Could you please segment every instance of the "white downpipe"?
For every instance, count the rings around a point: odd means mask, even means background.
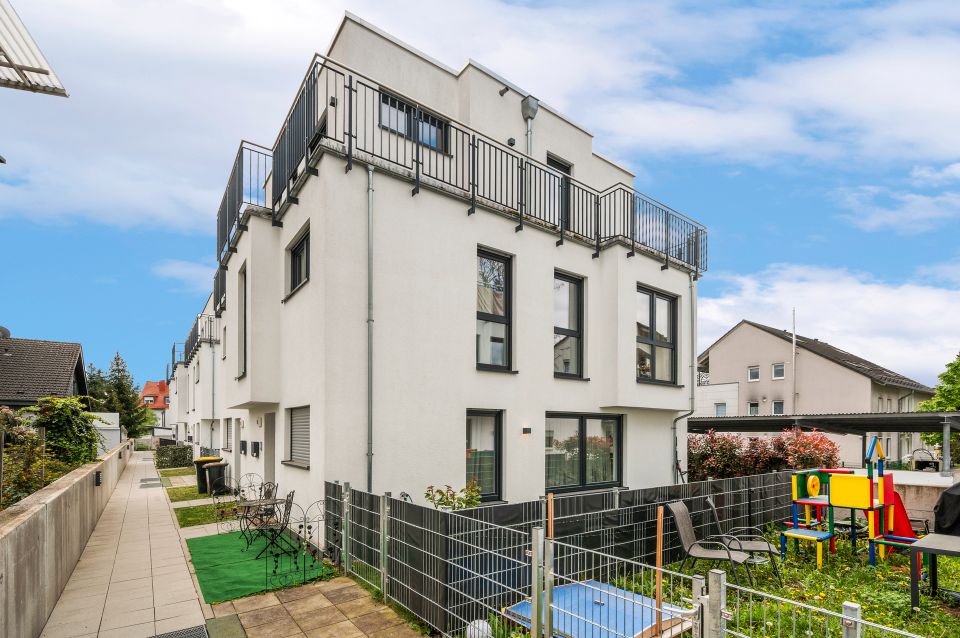
[[[695,278],[694,273],[688,273],[689,279],[690,335],[689,370],[690,375],[689,382],[690,387],[689,398],[689,411],[673,419],[671,430],[673,442],[673,463],[674,483],[678,483],[680,479],[679,459],[678,422],[692,415],[695,410],[695,390],[697,381],[696,374],[696,338],[697,320],[696,309]]]
[[[374,248],[373,237],[373,181],[374,167],[368,163],[367,184],[367,486],[367,492],[372,493],[373,459],[373,338],[374,313],[373,270],[373,252]]]

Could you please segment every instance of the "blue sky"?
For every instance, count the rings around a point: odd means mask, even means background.
[[[393,2],[253,2],[14,0],[22,17],[72,96],[64,99],[0,90],[0,152],[9,162],[0,168],[0,322],[18,336],[82,341],[88,361],[106,367],[114,350],[123,352],[139,382],[162,375],[172,341],[182,341],[209,290],[215,244],[213,222],[233,155],[241,137],[270,145],[312,51],[323,51],[346,8],[457,69],[472,57],[585,125],[595,133],[595,148],[635,169],[638,188],[709,225],[711,267],[700,288],[700,346],[704,346],[743,317],[787,328],[791,307],[797,306],[798,329],[930,384],[960,348],[960,64],[960,2],[764,2],[524,2],[418,3],[422,11],[397,12]]]

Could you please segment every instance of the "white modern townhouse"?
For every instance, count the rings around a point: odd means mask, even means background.
[[[528,501],[546,493],[671,483],[686,441],[681,418],[692,410],[696,348],[694,338],[697,279],[706,267],[706,232],[702,225],[633,189],[633,173],[593,151],[593,137],[583,127],[475,61],[453,70],[348,13],[325,55],[313,58],[271,149],[244,142],[238,152],[218,216],[217,272],[212,299],[202,311],[195,344],[174,358],[173,419],[198,446],[223,448],[236,476],[255,471],[306,502],[322,498],[324,481],[340,480],[373,492],[406,492],[419,501],[426,486],[479,484],[485,501]]]

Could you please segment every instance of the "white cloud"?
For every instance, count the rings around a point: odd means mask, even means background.
[[[960,334],[957,330],[957,318],[960,314],[960,281],[943,287],[917,281],[887,282],[865,274],[843,269],[783,264],[771,266],[763,271],[743,275],[729,274],[711,275],[722,280],[725,290],[718,296],[701,296],[698,313],[700,350],[704,349],[743,318],[789,330],[792,308],[797,307],[797,332],[811,338],[817,338],[922,382],[933,385],[946,363],[955,358],[960,348]]]
[[[917,269],[917,277],[925,280],[943,282],[960,288],[960,257],[954,260],[923,266]]]
[[[928,231],[944,223],[960,218],[960,192],[949,191],[930,195],[912,192],[894,191],[874,185],[840,191],[839,204],[849,211],[845,218],[857,227],[867,231],[890,230],[903,235],[917,234]]]
[[[180,260],[166,260],[155,264],[152,268],[153,274],[161,278],[171,280],[177,283],[175,291],[193,294],[200,294],[209,293],[211,289],[213,276],[216,269],[215,265],[211,263],[202,263]]]
[[[930,166],[915,166],[911,172],[911,179],[914,184],[918,186],[937,186],[946,183],[960,180],[960,162],[956,162],[942,167],[938,169]]]

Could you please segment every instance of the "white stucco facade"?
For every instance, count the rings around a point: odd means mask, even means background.
[[[616,485],[637,488],[674,482],[674,420],[692,407],[696,282],[692,272],[676,263],[664,268],[664,259],[615,241],[598,252],[594,245],[569,238],[558,246],[558,235],[531,224],[519,232],[516,218],[481,206],[470,216],[463,198],[426,186],[413,197],[408,175],[358,154],[349,172],[342,154],[320,153],[289,203],[273,218],[266,208],[247,207],[223,264],[226,269],[223,302],[211,299],[201,314],[218,315],[215,336],[174,367],[170,404],[181,440],[189,434],[199,446],[221,448],[236,477],[252,472],[279,483],[280,491],[296,490],[298,503],[322,499],[324,480],[348,481],[355,486],[376,492],[407,492],[418,502],[428,485],[463,487],[467,479],[467,411],[480,410],[499,414],[499,501],[532,500],[552,490],[545,483],[547,415],[614,415],[620,418],[620,435],[615,437]],[[330,57],[430,107],[431,111],[505,143],[511,138],[524,148],[526,125],[519,112],[523,93],[473,62],[455,73],[348,15],[330,48]],[[593,153],[590,133],[543,106],[534,120],[533,159],[562,158],[576,179],[598,191],[633,180],[631,173]],[[510,367],[498,372],[477,366],[478,251],[491,251],[509,262]],[[672,346],[663,350],[672,358],[676,376],[663,383],[637,381],[638,287],[662,296],[672,309]],[[555,273],[572,276],[581,283],[583,367],[578,379],[554,374]],[[291,291],[292,252],[309,233],[309,276]],[[290,431],[295,412],[301,419],[309,406],[309,457],[300,460]],[[372,413],[372,461],[368,455],[368,418]],[[372,386],[368,385],[368,353],[372,356]],[[368,321],[368,290],[372,292],[372,322]]]

